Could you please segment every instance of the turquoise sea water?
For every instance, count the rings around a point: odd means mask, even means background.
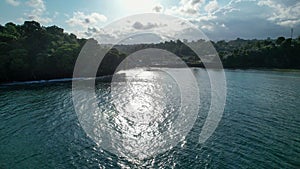
[[[198,143],[199,134],[209,106],[210,88],[205,70],[196,68],[192,71],[201,85],[200,95],[201,99],[199,116],[193,128],[184,140],[170,150],[144,160],[129,159],[115,155],[102,149],[90,138],[86,135],[79,122],[73,106],[71,82],[40,83],[30,84],[19,84],[0,87],[0,168],[127,168],[140,168],[144,167],[153,168],[300,168],[300,72],[292,72],[241,70],[226,70],[227,86],[227,96],[225,110],[218,127],[212,136],[203,144]],[[110,84],[98,82],[96,86],[96,90],[99,106],[108,111],[113,108],[107,106],[111,101],[109,96],[110,92]],[[169,108],[169,112],[176,111],[178,100],[167,100],[165,108]],[[159,79],[166,81],[164,75],[157,72],[151,72]],[[147,102],[149,107],[159,108],[159,102]],[[165,96],[167,93],[157,93],[153,97]],[[166,90],[158,90],[162,92]]]

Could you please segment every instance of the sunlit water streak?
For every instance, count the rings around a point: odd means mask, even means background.
[[[164,153],[142,161],[128,159],[116,156],[100,148],[85,134],[80,125],[73,107],[70,82],[0,86],[0,168],[114,168],[139,167],[162,168],[251,168],[298,168],[300,164],[300,87],[300,72],[252,71],[226,71],[228,96],[224,114],[219,126],[211,138],[203,144],[198,144],[198,137],[210,104],[210,88],[205,71],[201,69],[194,69],[193,71],[201,85],[200,90],[201,102],[199,116],[193,128],[184,141],[180,142],[176,147]],[[121,98],[117,100],[112,100],[110,85],[106,83],[97,83],[96,90],[99,105],[102,110],[113,113],[111,105],[114,101],[118,102],[120,112],[142,111],[147,113],[135,119],[133,113],[130,117],[137,123],[133,124],[140,130],[122,130],[127,132],[128,136],[134,135],[141,138],[154,135],[158,124],[164,119],[170,119],[175,118],[178,105],[177,86],[170,87],[171,81],[164,86],[155,86],[155,83],[144,83],[146,79],[136,82],[134,86],[142,90],[130,99]],[[122,122],[124,116],[120,113],[110,117],[110,124],[126,128],[135,128],[128,123]],[[150,71],[148,75],[156,79],[169,80],[162,75]],[[160,111],[166,109],[166,115],[152,116],[151,111]],[[158,89],[157,95],[146,95],[152,89]],[[166,126],[171,121],[164,121]],[[174,94],[170,96],[167,92]],[[126,90],[122,91],[126,95]]]
[[[162,76],[162,72],[141,71],[126,82],[114,82],[113,87],[113,98],[112,102],[115,106],[118,113],[110,122],[117,127],[122,136],[123,143],[122,148],[128,153],[132,153],[141,158],[146,157],[155,152],[151,152],[155,144],[160,147],[163,147],[162,142],[155,142],[154,138],[158,137],[164,131],[169,129],[172,121],[177,117],[180,106],[180,92],[174,81],[166,75]]]

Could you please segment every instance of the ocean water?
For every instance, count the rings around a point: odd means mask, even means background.
[[[199,90],[200,99],[198,116],[190,131],[180,142],[170,149],[156,154],[152,153],[144,159],[128,158],[110,151],[102,147],[86,133],[81,124],[75,111],[72,96],[72,85],[70,81],[60,81],[6,85],[0,86],[0,168],[130,168],[300,168],[300,72],[261,71],[251,70],[225,70],[227,86],[227,93],[225,109],[221,121],[212,136],[205,143],[201,144],[197,141],[210,106],[210,84],[205,70],[196,68],[192,71],[200,85]],[[98,104],[102,114],[109,115],[111,129],[122,133],[130,138],[138,138],[142,142],[127,142],[127,147],[141,149],[148,145],[147,138],[157,136],[153,133],[167,130],[179,113],[180,97],[178,87],[172,78],[158,71],[148,69],[145,74],[135,79],[134,85],[129,92],[121,86],[115,94],[120,94],[117,100],[112,99],[111,95],[112,89],[110,83],[100,81],[96,83],[96,93]],[[129,115],[127,121],[117,114],[122,112]]]

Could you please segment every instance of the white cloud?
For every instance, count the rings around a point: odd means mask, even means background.
[[[254,0],[230,0],[232,1],[228,1],[230,2],[224,6],[223,6],[219,8],[215,11],[213,12],[216,13],[221,13],[221,14],[225,15],[234,11],[240,11],[240,10],[237,6],[238,3],[252,1]]]
[[[108,29],[96,26],[90,26],[92,27],[87,27],[83,29],[75,30],[66,30],[66,32],[73,33],[78,37],[80,38],[84,38],[88,39],[91,38],[96,39],[99,43],[106,44],[112,44],[117,43],[121,38],[122,40],[121,36],[129,31],[117,29]]]
[[[30,0],[26,2],[27,5],[33,8],[35,8],[33,9],[39,12],[44,12],[46,9],[45,5],[43,0]]]
[[[180,0],[179,6],[174,6],[169,9],[166,10],[166,13],[176,15],[188,17],[197,17],[199,15],[200,9],[205,3],[205,0]]]
[[[213,0],[211,1],[206,5],[204,9],[205,9],[206,12],[211,13],[217,10],[219,7],[217,0]]]
[[[222,30],[226,30],[228,29],[226,25],[223,23],[222,24],[218,22],[205,22],[201,24],[200,27],[202,30],[210,31],[211,32],[216,30],[220,31]]]
[[[52,22],[52,19],[48,17],[44,17],[44,13],[46,12],[46,8],[45,4],[43,0],[30,0],[26,2],[27,5],[32,8],[32,11],[29,13],[25,13],[26,19],[34,20],[43,23],[47,23]]]
[[[6,0],[7,3],[13,6],[19,6],[20,4],[20,2],[16,0]]]
[[[217,16],[209,13],[210,14],[205,14],[198,17],[193,20],[194,21],[198,21],[199,22],[204,21],[208,21],[212,20],[217,19]]]
[[[87,28],[87,27],[99,24],[101,22],[105,22],[107,21],[107,17],[101,14],[97,13],[93,12],[95,13],[87,14],[87,15],[82,12],[74,12],[73,15],[74,16],[66,21],[70,26],[81,26]]]
[[[238,3],[235,1],[241,1],[239,0],[232,0],[227,4],[221,7],[220,6],[217,0],[211,0],[206,3],[206,1],[204,0],[181,0],[180,2],[180,6],[176,6],[169,9],[166,9],[166,13],[183,17],[197,24],[202,30],[213,31],[217,29],[223,28],[222,29],[226,28],[225,24],[221,25],[217,25],[216,21],[220,15],[220,14],[224,14],[223,15],[227,12],[232,11],[235,9],[232,7],[234,3]]]
[[[260,6],[266,6],[272,9],[273,13],[270,15],[269,15],[267,19],[279,25],[283,26],[292,27],[298,24],[300,24],[300,2],[298,2],[291,6],[285,6],[285,5],[275,1],[267,0],[260,0],[257,4]]]
[[[214,26],[212,25],[204,25],[200,27],[202,28],[200,29],[204,29],[209,31],[213,31],[214,30]]]
[[[192,25],[185,21],[184,22],[180,19],[162,15],[156,14],[160,17],[153,17],[153,14],[144,14],[143,17],[135,16],[129,19],[123,19],[119,21],[112,23],[107,27],[100,28],[100,25],[90,26],[84,28],[80,27],[72,28],[77,30],[68,31],[75,33],[78,37],[91,38],[97,39],[99,43],[109,44],[113,44],[121,42],[128,43],[134,43],[136,42],[147,43],[153,40],[153,41],[160,42],[159,39],[155,39],[151,33],[152,32],[159,37],[164,40],[170,40],[174,37],[179,37],[183,39],[195,40],[201,38],[200,35],[195,36],[193,33],[197,30],[197,27]],[[187,27],[190,31],[193,27],[194,32],[189,32],[187,29]],[[149,32],[149,34],[144,35],[145,32]],[[163,17],[164,21],[161,21]]]
[[[30,13],[27,17],[27,19],[36,21],[42,23],[46,24],[52,22],[52,19],[48,17],[43,17],[35,15],[30,15]]]
[[[300,19],[295,19],[297,20],[288,20],[282,21],[278,23],[279,25],[289,27],[294,27],[292,26],[296,25],[300,23]]]

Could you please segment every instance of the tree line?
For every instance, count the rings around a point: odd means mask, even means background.
[[[56,26],[45,27],[34,21],[26,21],[21,25],[17,25],[11,22],[4,25],[0,25],[0,82],[5,82],[48,79],[72,77],[73,69],[78,55],[87,39],[78,38],[73,34],[65,33],[63,29]],[[290,69],[300,69],[300,37],[295,39],[279,37],[277,39],[255,40],[249,40],[239,39],[228,41],[220,41],[216,42],[201,40],[194,42],[187,42],[186,40],[168,41],[155,44],[120,45],[116,46],[108,52],[103,61],[101,68],[98,72],[98,76],[103,75],[112,74],[117,66],[131,53],[142,49],[153,48],[165,49],[181,57],[188,65],[195,66],[203,66],[201,61],[191,49],[186,44],[205,47],[211,43],[217,51],[225,68],[239,68],[243,69],[252,68],[267,68]]]

